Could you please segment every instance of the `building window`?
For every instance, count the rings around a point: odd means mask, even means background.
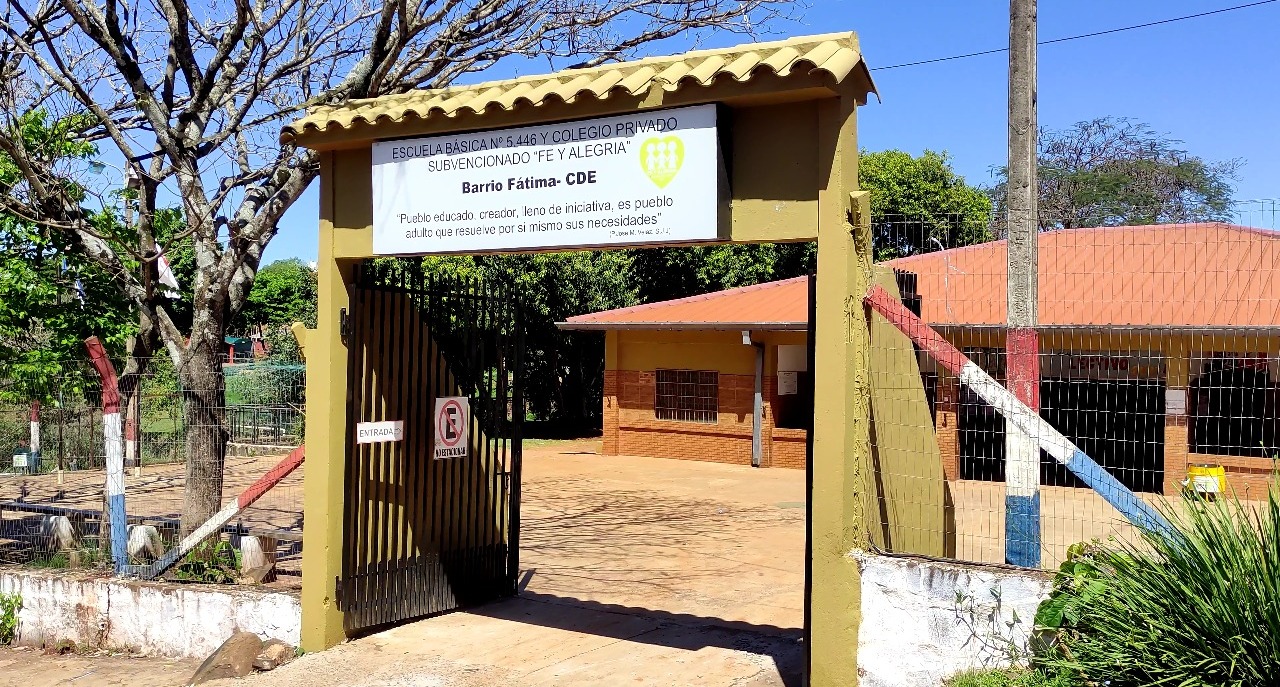
[[[1280,440],[1280,431],[1277,408],[1280,388],[1270,377],[1266,356],[1240,356],[1216,355],[1203,363],[1200,375],[1191,382],[1191,397],[1190,450],[1194,453],[1264,457],[1272,455]]]
[[[713,423],[717,422],[718,400],[718,371],[673,370],[656,370],[656,389],[655,414],[658,419]]]

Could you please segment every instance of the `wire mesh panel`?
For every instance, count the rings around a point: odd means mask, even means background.
[[[0,561],[48,568],[93,567],[109,563],[101,533],[106,451],[101,406],[101,381],[82,361],[69,361],[58,374],[44,377],[39,385],[0,378],[0,446],[4,446],[0,472]],[[187,393],[168,355],[114,362],[121,377],[123,430],[121,454],[126,457],[125,506],[128,525],[151,525],[158,529],[159,546],[136,545],[128,550],[133,563],[147,562],[179,539],[179,524],[190,488],[216,489],[221,503],[226,503],[270,470],[287,451],[301,443],[302,366],[293,362],[282,366],[297,385],[283,384],[272,362],[257,362],[258,375],[240,375],[222,366],[233,392],[226,395],[229,403],[203,415],[221,422],[232,449],[222,456],[221,479],[217,484],[193,482],[188,474],[187,405],[195,395]],[[302,512],[302,470],[298,470],[280,483],[223,530],[233,546],[245,535],[261,536],[278,545],[272,552],[279,570],[299,571]],[[287,397],[294,402],[251,407],[259,417],[252,430],[269,443],[249,452],[237,449],[236,442],[245,432],[237,427],[237,416],[245,414],[245,397]],[[238,576],[233,555],[228,557],[227,569],[215,576],[183,577],[189,581],[234,581]],[[32,452],[33,441],[38,441],[39,452]]]
[[[479,283],[425,276],[416,263],[404,261],[365,262],[360,271],[348,321],[348,346],[351,353],[343,576],[337,581],[348,630],[355,632],[492,600],[515,592],[519,544],[519,475],[524,404],[521,391],[522,325],[519,309],[511,293]],[[360,428],[388,422],[402,422],[400,438],[368,443],[360,438]],[[437,412],[437,406],[455,409],[452,413]]]
[[[1041,214],[1035,368],[1037,395],[1025,410],[1044,423],[1028,439],[1035,443],[1029,455],[1008,428],[1018,408],[993,403],[991,393],[965,365],[984,372],[1000,387],[1024,371],[1010,354],[1006,323],[1008,259],[999,221],[968,228],[934,218],[880,217],[873,222],[881,266],[913,275],[921,325],[955,351],[953,359],[918,347],[879,313],[873,314],[873,389],[915,398],[929,409],[925,423],[894,405],[873,406],[876,484],[884,509],[943,509],[944,532],[932,532],[957,559],[1005,563],[1009,521],[1024,517],[1009,510],[1014,494],[1035,500],[1037,520],[1029,520],[1042,567],[1056,567],[1073,543],[1111,537],[1137,540],[1131,514],[1166,508],[1177,518],[1184,493],[1257,501],[1272,487],[1280,448],[1280,228],[1273,203],[1234,206],[1220,221],[1087,227]],[[927,432],[935,448],[946,493],[936,498],[901,486],[904,478],[924,479],[897,450],[902,433]],[[883,351],[909,352],[919,362],[912,370],[886,366]],[[899,537],[881,539],[887,549],[918,554]],[[1097,474],[1117,483],[1116,490],[1096,487]],[[911,300],[900,277],[894,297]],[[893,512],[880,512],[881,522],[893,522]]]

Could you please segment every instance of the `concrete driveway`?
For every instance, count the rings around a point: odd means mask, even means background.
[[[598,441],[526,445],[522,542],[522,592],[520,598],[420,621],[304,657],[280,669],[235,683],[284,687],[404,685],[442,687],[493,685],[798,685],[802,657],[804,517],[804,477],[803,472],[648,458],[598,456]]]

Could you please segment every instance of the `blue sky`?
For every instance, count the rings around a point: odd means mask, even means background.
[[[1280,198],[1280,2],[1176,23],[1041,47],[1039,54],[1039,122],[1051,130],[1101,116],[1128,116],[1184,142],[1185,149],[1209,160],[1244,159],[1235,198]],[[974,185],[992,184],[991,168],[1002,165],[1006,155],[1007,56],[1003,53],[885,71],[879,67],[1007,46],[1008,3],[1004,0],[899,0],[890,3],[861,0],[812,0],[798,20],[771,27],[777,36],[853,30],[858,32],[865,57],[884,100],[859,110],[859,144],[870,150],[897,148],[916,154],[927,149],[949,152],[955,169]],[[1245,4],[1245,0],[1039,0],[1039,36],[1042,41]],[[317,196],[314,186],[287,214],[265,255],[266,262],[291,257],[314,260],[317,252]],[[743,42],[741,35],[702,35],[701,47],[722,47]],[[645,54],[669,54],[689,48],[688,41],[670,41],[652,47]],[[513,66],[500,66],[472,81],[512,76]]]

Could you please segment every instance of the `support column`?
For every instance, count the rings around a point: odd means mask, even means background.
[[[1190,411],[1190,352],[1188,347],[1178,344],[1165,349],[1166,363],[1166,396],[1163,447],[1163,493],[1167,496],[1177,496],[1182,490],[1181,482],[1186,478],[1189,448],[1189,432],[1188,419]],[[1170,407],[1170,396],[1182,401],[1182,408]]]
[[[857,654],[861,612],[860,568],[849,553],[867,547],[866,504],[871,477],[869,348],[870,340],[866,312],[861,301],[869,286],[871,263],[868,195],[853,193],[857,187],[856,117],[852,98],[824,101],[819,108],[819,150],[832,151],[834,156],[820,161],[825,186],[819,194],[817,277],[814,346],[814,417],[811,458],[809,462],[810,556],[806,605],[809,684],[813,687],[846,687],[857,684],[858,667]]]
[[[341,573],[343,532],[348,353],[340,332],[340,311],[350,308],[348,287],[353,275],[352,264],[338,262],[334,256],[334,153],[321,153],[319,257],[317,264],[318,296],[317,329],[307,334],[307,408],[306,431],[307,463],[304,476],[304,531],[301,647],[309,652],[323,650],[344,640],[343,616],[337,605],[335,584]]]
[[[1036,0],[1010,0],[1009,63],[1007,301],[1007,388],[1033,412],[1039,413],[1038,306],[1038,257],[1037,108]],[[1037,437],[1029,437],[1013,423],[1006,423],[1006,472],[1005,563],[1028,567],[1040,567],[1040,452]]]
[[[935,400],[935,432],[944,474],[948,482],[960,480],[960,467],[959,463],[960,447],[958,420],[959,396],[960,391],[958,378],[947,371],[939,368]]]

